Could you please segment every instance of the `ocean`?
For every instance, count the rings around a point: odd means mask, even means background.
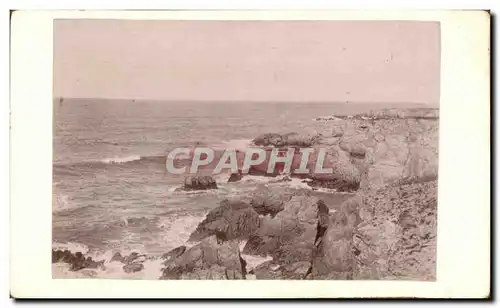
[[[314,121],[318,117],[337,114],[347,115],[373,108],[373,104],[323,103],[170,102],[150,101],[84,99],[65,99],[54,103],[53,176],[53,248],[63,249],[68,248],[73,252],[80,251],[99,260],[104,259],[109,260],[114,252],[128,253],[134,251],[151,256],[157,256],[186,243],[189,236],[210,209],[217,207],[223,198],[236,198],[249,193],[260,185],[284,185],[271,178],[246,177],[241,182],[227,183],[228,174],[215,176],[219,189],[201,192],[175,192],[182,184],[185,176],[168,174],[165,167],[165,153],[177,147],[188,147],[198,143],[222,150],[227,147],[243,148],[254,138],[262,133],[311,132],[324,132],[330,124],[324,121]],[[87,277],[156,279],[160,276],[161,260],[152,258],[143,271],[131,274],[124,273],[118,264],[106,263],[107,270],[82,271],[71,273],[65,264],[53,264],[53,277]],[[344,199],[341,194],[327,193],[333,203],[339,203]],[[306,188],[306,185],[295,179],[289,185]]]

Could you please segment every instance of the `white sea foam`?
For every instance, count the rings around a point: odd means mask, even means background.
[[[96,278],[108,278],[131,279],[138,279],[157,280],[161,275],[161,271],[163,267],[163,261],[160,257],[147,259],[143,263],[144,269],[134,273],[126,273],[123,268],[124,264],[117,261],[109,262],[110,259],[100,258],[102,259],[97,258],[96,260],[105,260],[104,268],[92,269],[87,268],[77,271],[70,271],[70,265],[66,263],[52,263],[52,274],[53,278],[87,278],[91,277]],[[108,256],[113,255],[111,251],[102,254],[102,256]],[[85,253],[85,257],[92,256]]]
[[[247,272],[261,264],[267,261],[271,261],[274,259],[270,256],[263,257],[259,256],[249,255],[245,254],[241,254],[241,256],[246,262],[246,268]],[[244,251],[243,250],[247,242],[247,240],[244,240],[240,241],[239,246],[240,251]]]
[[[132,161],[136,161],[141,159],[141,156],[139,155],[129,155],[131,156],[121,157],[107,158],[100,161],[107,164],[120,164]]]
[[[73,253],[77,252],[81,252],[82,254],[86,254],[90,251],[89,250],[88,246],[83,244],[71,242],[65,243],[61,243],[56,242],[52,243],[52,249],[59,250],[68,250],[72,252]]]
[[[194,213],[186,214],[173,214],[168,216],[161,220],[159,224],[160,228],[164,229],[163,234],[164,242],[169,246],[164,249],[167,251],[183,245],[188,247],[192,246],[197,243],[187,242],[191,233],[195,230],[198,225],[206,216],[206,212],[200,212],[195,214]]]
[[[54,214],[55,213],[73,209],[76,208],[81,205],[71,200],[69,196],[65,194],[58,192],[53,194],[52,210]]]

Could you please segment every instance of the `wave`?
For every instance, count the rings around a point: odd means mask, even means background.
[[[124,264],[117,261],[110,261],[116,251],[108,250],[101,253],[92,252],[82,253],[85,257],[90,257],[94,260],[100,261],[104,259],[104,268],[92,269],[87,268],[77,271],[70,271],[70,265],[66,263],[52,263],[52,278],[91,278],[124,279],[138,279],[157,280],[161,275],[164,260],[163,260],[158,256],[148,258],[142,262],[144,267],[141,271],[133,273],[126,273],[123,269]],[[130,254],[124,251],[121,255]],[[73,253],[77,251],[69,250]]]
[[[144,246],[131,246],[122,243],[119,247],[106,249],[107,250],[92,249],[82,243],[70,242],[65,243],[55,242],[52,245],[52,249],[59,250],[68,250],[73,253],[80,252],[86,257],[90,257],[96,261],[104,260],[104,268],[92,269],[83,269],[75,272],[70,270],[69,264],[61,263],[52,263],[52,273],[54,278],[103,278],[138,279],[157,280],[161,275],[164,260],[160,258],[162,254],[182,245],[191,247],[198,242],[187,242],[190,235],[196,228],[199,223],[204,219],[207,211],[188,212],[180,211],[167,213],[168,215],[162,217],[158,216],[157,224],[161,231],[161,236],[159,240],[162,244],[161,252],[151,253],[145,250]],[[112,256],[118,252],[125,256],[135,252],[141,255],[146,255],[143,261],[144,269],[138,272],[132,273],[126,273],[123,269],[124,264],[120,262],[116,261],[111,262]]]
[[[53,213],[58,212],[65,211],[73,209],[74,209],[78,206],[73,202],[71,202],[69,196],[65,194],[54,194],[53,197],[53,204],[52,209]]]
[[[81,252],[86,258],[89,257],[96,261],[104,260],[104,268],[91,269],[87,268],[77,271],[70,271],[70,265],[65,263],[52,263],[52,274],[53,278],[96,278],[119,279],[132,279],[157,280],[161,276],[164,262],[160,255],[146,255],[142,263],[144,267],[141,271],[133,273],[128,273],[123,270],[124,264],[118,261],[111,262],[112,257],[117,251],[124,255],[128,255],[134,251],[141,255],[145,253],[137,250],[107,250],[103,252],[89,250],[85,245],[76,243],[68,243],[64,244],[56,243],[51,247],[54,249],[69,249],[72,253]],[[264,262],[274,260],[271,256],[264,257],[242,254],[241,257],[247,262],[246,270],[249,271]],[[180,243],[176,247],[183,245],[191,247],[197,243]],[[241,251],[247,241],[243,240],[239,245]],[[252,275],[248,275],[247,279],[252,279]]]
[[[138,155],[133,155],[124,157],[107,158],[100,161],[106,164],[120,164],[128,162],[140,160],[142,156]]]
[[[81,161],[77,162],[65,163],[54,163],[54,169],[59,173],[64,173],[70,175],[75,174],[79,174],[76,172],[71,168],[105,168],[114,165],[118,165],[147,164],[152,164],[165,165],[166,161],[166,156],[164,155],[140,156],[142,155],[128,155],[130,156],[118,157],[106,158],[98,160]]]

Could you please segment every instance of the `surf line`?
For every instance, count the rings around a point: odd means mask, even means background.
[[[183,147],[173,149],[167,154],[166,161],[166,166],[167,172],[174,174],[196,174],[201,167],[216,164],[211,174],[219,174],[224,170],[229,169],[233,173],[239,173],[248,174],[252,166],[258,166],[265,169],[267,174],[309,174],[311,170],[308,167],[314,166],[314,174],[333,174],[333,168],[324,168],[324,163],[327,153],[327,148],[274,148],[270,149],[256,148],[248,148],[244,152],[234,149],[225,149],[222,155],[216,161],[215,152],[212,148],[204,147],[200,147],[192,148]],[[175,164],[180,161],[187,162],[187,165],[181,166]],[[311,158],[312,153],[316,154]],[[184,157],[184,159],[179,159],[179,157]]]

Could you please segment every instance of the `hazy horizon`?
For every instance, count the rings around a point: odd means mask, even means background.
[[[122,101],[147,102],[170,103],[174,104],[183,103],[239,103],[243,104],[248,103],[267,103],[288,104],[286,103],[295,104],[307,103],[316,104],[339,104],[370,105],[372,104],[389,105],[419,106],[431,108],[437,108],[440,106],[436,106],[418,102],[382,102],[378,101],[366,102],[354,101],[350,102],[332,101],[280,101],[276,100],[262,101],[224,100],[175,100],[153,99],[145,99],[123,98],[110,98],[88,97],[53,97],[53,100],[58,101],[62,98],[64,102],[73,100],[94,102],[101,101]]]
[[[141,101],[148,100],[168,102],[182,101],[187,102],[298,102],[371,104],[425,104],[436,107],[439,103],[440,75],[440,23],[399,21],[151,21],[129,20],[55,20],[54,25],[54,98],[78,99],[133,100]]]

